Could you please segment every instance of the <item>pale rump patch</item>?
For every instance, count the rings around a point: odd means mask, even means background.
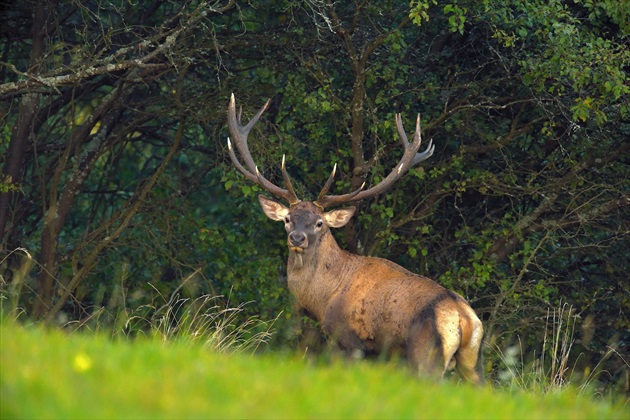
[[[461,335],[459,314],[455,311],[450,311],[445,313],[443,312],[437,316],[437,320],[436,325],[441,339],[444,358],[444,368],[445,370],[453,368],[455,365],[453,356],[459,348],[462,340]]]
[[[471,343],[472,347],[476,348],[480,347],[483,336],[483,328],[481,323],[478,324],[475,329],[474,327],[473,329],[471,337]]]

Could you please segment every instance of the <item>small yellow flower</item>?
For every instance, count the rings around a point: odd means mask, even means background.
[[[90,369],[92,365],[92,361],[90,357],[83,353],[79,353],[74,357],[73,364],[74,370],[78,372],[84,372]]]

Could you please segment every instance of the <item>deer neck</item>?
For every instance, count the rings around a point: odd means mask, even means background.
[[[329,301],[344,281],[342,274],[346,254],[338,245],[330,231],[326,231],[320,238],[319,242],[316,246],[301,253],[290,251],[288,263],[288,286],[300,305],[314,316],[320,320]]]

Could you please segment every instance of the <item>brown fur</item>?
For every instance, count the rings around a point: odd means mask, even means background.
[[[413,369],[424,375],[441,378],[446,370],[454,365],[466,380],[478,384],[483,380],[476,369],[483,332],[482,324],[472,309],[460,295],[446,289],[430,279],[413,273],[390,261],[380,258],[359,256],[340,249],[330,231],[330,227],[341,227],[350,219],[355,209],[334,210],[327,213],[313,203],[301,202],[288,208],[261,195],[260,201],[264,211],[273,220],[284,221],[289,238],[288,285],[299,306],[319,322],[325,332],[350,354],[363,353],[397,353],[406,355]]]

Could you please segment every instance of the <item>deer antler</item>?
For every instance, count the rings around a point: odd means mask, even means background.
[[[315,203],[322,208],[370,198],[388,189],[392,184],[412,167],[417,164],[429,158],[434,153],[434,146],[431,139],[427,148],[424,152],[417,153],[421,143],[420,116],[417,116],[415,131],[412,143],[409,143],[407,136],[403,127],[400,114],[396,114],[395,119],[398,133],[405,150],[403,155],[399,162],[389,175],[379,183],[368,190],[362,191],[363,186],[357,190],[351,193],[342,195],[326,195],[332,183],[336,169],[336,164],[329,178],[319,195]]]
[[[237,158],[231,144],[230,137],[227,141],[230,158],[237,170],[243,174],[246,178],[260,186],[272,194],[287,201],[292,205],[300,202],[295,193],[285,167],[285,158],[283,154],[281,169],[286,189],[277,186],[265,178],[259,171],[250,153],[247,142],[248,134],[267,108],[270,102],[269,99],[246,125],[241,125],[241,119],[242,109],[240,110],[237,118],[235,107],[235,97],[232,93],[228,109],[228,126],[234,142],[245,165],[244,167]]]

